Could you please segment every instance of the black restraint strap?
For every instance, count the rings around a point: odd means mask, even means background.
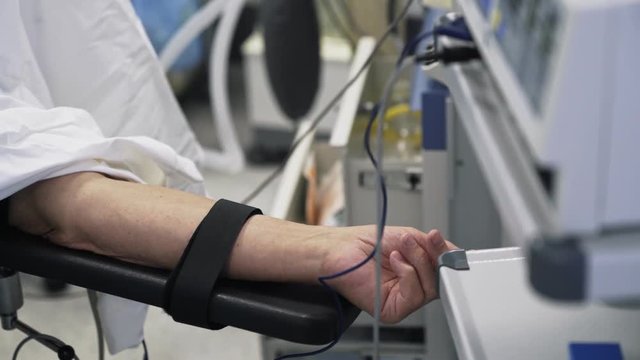
[[[263,214],[260,210],[252,207],[222,199],[217,201],[195,231],[177,266],[172,273],[167,285],[165,309],[176,321],[197,326],[218,329],[223,326],[208,323],[209,315],[209,301],[216,282],[225,267],[228,258],[237,238],[247,219],[255,214]]]
[[[7,199],[0,200],[0,229],[7,228],[9,225],[9,199],[11,198],[5,198]]]

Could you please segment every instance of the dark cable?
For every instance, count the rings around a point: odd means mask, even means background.
[[[147,346],[146,341],[144,338],[142,341],[143,350],[144,350],[143,360],[149,360],[148,350]]]
[[[44,340],[48,341],[54,344],[58,347],[62,349],[68,349],[69,347],[63,342],[57,338],[49,335],[39,333],[37,334],[33,334],[26,337],[18,344],[12,356],[12,360],[17,360],[19,353],[24,346],[29,342],[33,340],[38,340],[36,341]],[[71,359],[79,360],[78,356],[74,355]],[[59,355],[60,357],[60,352]]]
[[[371,149],[370,140],[370,136],[372,127],[378,115],[380,104],[378,104],[374,109],[367,125],[365,132],[364,146],[366,152],[376,171],[378,175],[378,180],[380,184],[381,188],[380,190],[382,195],[382,212],[380,222],[382,229],[382,234],[384,229],[384,225],[386,224],[387,210],[387,192],[385,180],[383,176],[379,165]],[[382,144],[378,144],[378,146],[382,146]],[[383,118],[384,116],[382,113],[381,115]],[[370,256],[373,257],[374,253]]]
[[[413,0],[408,0],[402,11],[387,30],[378,40],[373,50],[365,62],[357,72],[322,110],[313,120],[308,130],[295,140],[285,158],[280,164],[276,170],[272,173],[251,192],[242,202],[247,203],[251,201],[267,187],[280,173],[285,167],[287,162],[300,143],[315,130],[324,117],[326,116],[342,97],[347,90],[351,87],[371,63],[373,58],[384,42],[389,36],[393,27],[397,25],[406,15]]]
[[[327,351],[336,345],[340,339],[344,329],[344,317],[339,295],[327,282],[355,271],[363,266],[371,260],[376,255],[378,243],[376,243],[372,252],[363,260],[351,267],[335,274],[319,277],[319,282],[332,294],[338,314],[337,333],[336,337],[331,343],[320,349],[309,352],[287,355],[279,357],[275,360],[280,360],[300,357],[313,356]],[[365,150],[376,171],[378,179],[382,203],[381,217],[378,222],[380,228],[379,232],[383,234],[386,223],[388,198],[386,185],[382,171],[371,149],[370,138],[372,127],[378,115],[380,104],[377,104],[373,109],[364,134],[364,144]],[[396,66],[396,72],[400,71],[403,63],[408,54],[413,51],[419,42],[432,34],[429,32],[418,36],[405,46],[399,57]],[[408,1],[406,10],[412,1]],[[382,144],[377,145],[382,147]],[[380,101],[387,101],[385,99]]]
[[[338,314],[337,333],[336,338],[329,344],[320,349],[309,352],[285,355],[277,358],[276,360],[313,356],[327,351],[338,343],[344,330],[344,317],[339,295],[327,282],[355,271],[363,266],[367,263],[374,257],[377,250],[375,245],[373,251],[363,260],[349,268],[334,274],[319,277],[318,281],[321,283],[323,287],[331,293],[335,303]],[[372,126],[377,116],[378,105],[372,111],[365,133],[364,143],[365,149],[374,166],[378,169],[378,165],[372,153],[369,140]],[[381,177],[383,206],[383,216],[382,221],[386,223],[387,203],[387,193],[384,178]]]
[[[464,46],[462,47],[444,47],[438,50],[434,49],[429,50],[425,54],[418,56],[416,60],[420,62],[423,62],[427,65],[440,61],[444,64],[461,63],[479,59],[482,58],[477,48]]]
[[[415,47],[419,45],[420,42],[429,37],[434,36],[434,39],[441,35],[464,41],[473,41],[471,34],[467,31],[459,28],[457,24],[456,26],[450,25],[436,26],[434,29],[425,31],[415,36],[404,48],[399,58],[396,63],[396,66],[399,66],[405,58],[415,52]]]
[[[355,271],[363,266],[371,260],[376,255],[378,243],[376,244],[372,252],[363,260],[349,268],[334,274],[323,276],[318,279],[321,284],[332,294],[338,314],[337,332],[337,336],[331,343],[320,349],[309,352],[287,355],[279,357],[275,360],[279,360],[316,355],[327,351],[337,344],[344,330],[344,317],[339,295],[327,282]],[[370,139],[372,127],[378,115],[381,105],[388,99],[382,99],[380,103],[375,105],[371,112],[364,136],[364,147],[366,152],[376,171],[380,187],[380,191],[382,203],[381,218],[377,220],[380,227],[380,233],[383,233],[387,218],[387,208],[388,198],[386,185],[382,170],[371,149]],[[398,60],[395,72],[399,72],[408,53],[414,49],[407,49],[412,48],[427,36],[421,36],[408,43],[403,50]],[[382,144],[377,145],[382,147]]]
[[[428,31],[420,34],[412,41],[413,47],[417,46],[420,41],[425,38],[432,35],[434,36],[434,44],[428,47],[426,52],[416,56],[416,62],[423,63],[427,65],[440,61],[445,64],[466,62],[482,58],[476,46],[468,44],[473,43],[473,38],[464,23],[458,23],[454,25],[446,25],[435,27],[432,32]],[[444,36],[467,42],[466,44],[451,46],[439,46],[437,40],[439,36]],[[404,53],[410,53],[411,49],[405,48]],[[400,59],[396,65],[399,65]]]
[[[327,351],[338,343],[344,330],[344,317],[339,295],[327,282],[355,271],[363,266],[367,263],[376,255],[378,248],[377,240],[373,250],[364,260],[347,269],[331,275],[323,276],[318,279],[325,289],[331,292],[338,312],[337,336],[331,343],[318,350],[303,353],[287,355],[277,358],[279,360],[316,355]],[[387,217],[387,206],[388,200],[386,184],[382,170],[371,149],[370,139],[372,127],[380,111],[384,111],[384,105],[388,99],[385,99],[388,95],[386,90],[380,103],[376,104],[372,110],[364,135],[364,147],[366,152],[376,171],[382,203],[381,206],[380,217],[377,222],[379,227],[378,233],[383,235]],[[395,71],[390,80],[392,86],[394,82],[394,78],[399,75],[405,60],[409,53],[411,53],[420,41],[431,35],[431,32],[419,35],[406,45],[401,53],[397,62]],[[384,114],[382,114],[379,121],[383,121]],[[377,146],[383,146],[381,143]],[[410,5],[411,1],[407,4]]]
[[[426,31],[419,34],[412,39],[403,49],[396,63],[396,68],[399,68],[402,64],[406,57],[415,52],[415,48],[420,42],[434,34],[434,31]]]
[[[336,337],[331,343],[320,349],[314,351],[295,354],[285,355],[277,358],[276,360],[313,356],[327,351],[336,345],[339,341],[344,330],[344,317],[339,295],[327,282],[355,271],[363,266],[371,260],[376,255],[378,243],[376,243],[372,252],[363,260],[349,268],[334,274],[319,277],[319,283],[332,294],[338,314],[337,332]],[[371,149],[370,138],[372,127],[378,115],[380,104],[377,104],[372,110],[364,135],[364,148],[376,171],[378,179],[382,203],[381,218],[377,220],[380,227],[379,232],[383,233],[386,224],[388,199],[386,185],[382,170]],[[419,39],[415,39],[404,47],[398,60],[396,67],[396,72],[400,71],[403,62],[409,52],[418,44],[420,40],[426,37],[426,35]],[[412,1],[410,0],[404,9],[401,17],[405,15]],[[382,147],[382,144],[377,145]],[[387,100],[383,99],[381,102]]]
[[[313,356],[327,351],[338,343],[344,330],[344,317],[339,295],[327,282],[355,271],[363,266],[367,263],[375,256],[378,249],[377,241],[372,251],[366,258],[355,265],[347,269],[331,275],[323,276],[318,279],[324,288],[331,292],[335,303],[338,314],[337,335],[335,339],[329,344],[322,348],[314,351],[287,355],[279,357],[275,360],[280,360],[300,357]],[[379,228],[378,233],[382,234],[386,225],[387,216],[388,198],[386,184],[382,170],[371,149],[370,139],[372,127],[380,111],[387,99],[383,98],[372,110],[364,135],[364,147],[366,152],[376,171],[381,197],[381,212],[378,221]],[[393,79],[401,70],[407,56],[414,51],[416,46],[424,39],[432,35],[432,32],[426,32],[415,37],[412,41],[405,45],[396,64],[396,68],[391,80],[393,85]],[[408,1],[408,6],[410,5],[412,1]],[[380,120],[383,121],[383,113]],[[383,146],[381,143],[377,146]]]

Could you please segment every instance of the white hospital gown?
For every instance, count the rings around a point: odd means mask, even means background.
[[[95,171],[138,182],[166,186],[204,195],[202,178],[193,161],[199,161],[202,153],[168,85],[154,53],[128,0],[1,0],[0,5],[0,157],[0,200],[38,181],[80,171]],[[99,303],[110,353],[140,344],[146,309],[144,305],[102,294]]]

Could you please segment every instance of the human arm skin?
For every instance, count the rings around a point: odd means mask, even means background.
[[[41,235],[62,246],[89,251],[137,263],[170,269],[176,265],[193,232],[214,204],[214,200],[171,189],[133,183],[112,179],[96,173],[78,173],[39,182],[13,195],[9,205],[9,223],[31,234]],[[259,215],[250,218],[241,231],[229,259],[227,273],[230,278],[248,280],[314,282],[319,276],[331,274],[352,266],[373,250],[376,229],[372,226],[360,227],[334,228],[304,225]],[[383,252],[383,321],[390,322],[398,321],[423,304],[435,298],[433,265],[438,255],[452,247],[436,232],[425,234],[414,229],[389,227],[385,233]],[[330,283],[356,305],[371,313],[373,304],[373,263]]]

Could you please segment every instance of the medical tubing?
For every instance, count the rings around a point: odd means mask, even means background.
[[[333,108],[347,91],[357,80],[368,67],[371,63],[374,57],[383,44],[386,39],[390,36],[392,27],[398,24],[406,15],[410,7],[414,0],[408,0],[405,6],[393,23],[377,41],[371,53],[364,63],[357,72],[340,90],[327,104],[314,119],[308,130],[295,140],[289,150],[285,158],[280,164],[277,169],[258,185],[242,202],[247,203],[251,201],[267,187],[279,174],[284,168],[288,160],[302,141],[314,131],[322,120]]]
[[[376,180],[376,248],[381,248],[384,229],[386,222],[386,209],[383,209],[383,191],[386,187],[384,185],[383,160],[384,150],[382,134],[384,130],[383,126],[386,109],[386,99],[388,98],[389,84],[394,81],[395,75],[400,72],[397,67],[387,83],[384,90],[382,100],[379,102],[377,114],[373,121],[377,118],[378,120],[377,124],[376,141],[377,148],[375,159],[371,152],[370,143],[366,143],[369,147],[366,148],[377,175]],[[373,360],[380,360],[380,327],[382,299],[381,288],[381,253],[380,251],[375,254],[375,281],[374,304],[373,343]],[[365,134],[368,140],[370,133]]]
[[[422,41],[427,38],[433,35],[433,31],[424,31],[413,38],[403,49],[396,63],[396,67],[400,67],[405,58],[410,54],[415,51],[415,47]]]
[[[383,131],[383,121],[386,110],[388,100],[394,86],[404,69],[414,64],[411,62],[404,62],[405,58],[405,51],[403,51],[400,57],[398,65],[388,80],[385,86],[377,114],[378,122],[376,138],[377,150],[375,160],[370,153],[371,160],[377,174],[376,191],[378,199],[377,204],[377,227],[376,248],[381,248],[382,240],[386,223],[387,209],[386,187],[384,182],[383,161],[384,150],[382,133]],[[376,284],[374,314],[374,360],[379,360],[380,356],[379,345],[380,337],[379,330],[381,314],[381,255],[378,251],[375,264]]]
[[[420,41],[416,38],[405,46],[398,60],[397,65],[393,73],[386,83],[381,101],[372,110],[371,115],[364,134],[364,148],[376,171],[378,200],[377,237],[373,251],[363,260],[354,266],[334,274],[320,277],[319,282],[332,293],[338,313],[338,332],[336,338],[331,343],[320,349],[310,352],[286,355],[276,358],[279,360],[317,355],[329,350],[339,341],[344,329],[343,313],[337,292],[328,285],[327,281],[343,276],[360,268],[373,258],[379,256],[382,236],[387,218],[388,198],[386,185],[383,174],[382,163],[382,136],[381,125],[391,91],[405,68],[411,66],[414,62],[405,62],[408,52],[408,47],[415,47]],[[377,138],[378,148],[378,159],[373,155],[370,142],[371,129],[377,117],[379,118]],[[374,338],[375,355],[379,357],[379,323],[374,324],[374,336],[377,328],[377,343]],[[378,288],[375,292],[380,304],[380,281],[376,280]],[[380,277],[380,261],[378,258],[376,266],[377,278]],[[379,304],[378,309],[374,309],[377,313],[377,318],[380,318]],[[426,38],[429,34],[420,35],[420,40]],[[378,41],[380,45],[384,40],[384,36]],[[359,72],[352,80],[357,79]],[[305,138],[304,133],[299,139]],[[362,69],[366,68],[366,61]],[[377,46],[372,53],[376,52]],[[412,3],[409,1],[407,6]]]
[[[378,218],[376,219],[378,224],[382,223],[382,224],[386,223],[387,209],[387,192],[385,180],[380,169],[379,171],[380,164],[372,152],[370,143],[371,131],[373,124],[378,117],[380,109],[379,105],[376,105],[373,110],[365,131],[364,146],[366,152],[376,171],[377,183],[377,191],[379,203],[381,207],[380,211],[377,211]],[[378,231],[379,225],[376,229],[376,244],[374,248],[374,251],[367,260],[367,261],[371,259],[374,255],[379,262],[381,252],[376,250],[381,248],[381,242],[378,241]],[[374,308],[377,306],[379,309],[380,303],[379,293],[376,289],[378,299],[376,300],[377,304]],[[378,278],[380,274],[376,274],[376,278]]]
[[[376,248],[380,248],[382,241],[385,221],[382,217],[387,215],[381,209],[382,198],[382,190],[384,182],[384,175],[381,169],[383,158],[383,139],[382,135],[383,129],[384,116],[379,114],[381,110],[384,115],[385,109],[382,103],[376,117],[378,120],[376,136],[376,146],[377,144],[376,159],[373,154],[369,154],[376,173],[376,239]],[[375,271],[374,312],[373,337],[373,360],[380,360],[380,337],[381,301],[381,256],[380,251],[375,254]],[[371,149],[367,147],[367,152],[370,153]],[[367,138],[371,135],[366,134]]]
[[[373,251],[364,259],[358,263],[346,269],[334,274],[319,277],[318,280],[332,295],[338,314],[337,333],[336,337],[332,342],[320,349],[309,352],[285,355],[277,358],[274,360],[280,360],[310,356],[313,356],[329,350],[338,343],[344,330],[344,317],[339,295],[327,282],[350,273],[360,268],[370,261],[378,251],[375,245]],[[377,163],[372,153],[369,140],[372,126],[377,115],[377,108],[374,108],[373,110],[365,132],[364,146],[367,154],[376,167]],[[386,187],[382,177],[383,191],[383,207],[386,221],[387,196]]]
[[[212,169],[217,169],[233,173],[240,171],[245,167],[245,157],[232,121],[227,83],[228,63],[234,32],[242,11],[245,0],[234,0],[227,2],[219,25],[212,41],[210,61],[209,62],[209,89],[214,123],[222,148],[222,152],[204,148],[203,166]]]
[[[219,16],[224,8],[225,0],[210,0],[200,9],[188,19],[170,39],[159,54],[159,59],[165,72],[169,71],[171,67],[186,48],[195,38],[205,30],[210,27]]]
[[[320,349],[308,352],[284,355],[277,358],[274,360],[281,360],[293,358],[305,357],[317,355],[325,352],[335,346],[340,339],[343,325],[343,314],[342,307],[340,301],[339,295],[328,285],[324,281],[320,280],[321,284],[327,289],[331,292],[338,314],[339,319],[337,328],[338,332],[336,338],[330,343]]]
[[[203,151],[202,167],[220,170],[233,173],[242,170],[245,165],[245,157],[233,123],[230,109],[227,79],[228,65],[228,58],[235,29],[244,4],[244,0],[225,1],[221,0],[210,0],[181,27],[171,39],[160,54],[160,61],[167,72],[184,50],[198,35],[215,22],[217,18],[221,17],[219,26],[212,40],[211,53],[209,60],[209,90],[213,124],[217,131],[222,150],[220,151],[208,148],[199,144]]]
[[[279,360],[316,355],[329,350],[339,341],[344,329],[343,313],[337,292],[327,284],[327,281],[343,276],[356,270],[363,266],[375,256],[377,258],[376,279],[376,303],[374,311],[377,316],[377,321],[380,317],[380,264],[380,252],[382,236],[386,222],[388,196],[382,168],[382,124],[387,102],[392,88],[405,68],[412,64],[403,62],[409,52],[407,46],[415,46],[419,41],[411,41],[402,52],[394,72],[386,84],[381,102],[373,109],[364,134],[364,148],[376,171],[377,176],[378,200],[377,237],[373,251],[363,260],[357,264],[347,269],[331,275],[323,276],[318,279],[321,284],[332,293],[338,313],[338,331],[335,339],[328,345],[318,350],[310,352],[286,355],[275,359]],[[343,93],[358,77],[370,62],[378,49],[390,32],[389,28],[375,46],[369,58],[358,72],[341,91]],[[380,117],[377,136],[378,148],[378,159],[375,158],[371,150],[370,135],[373,124],[378,117]],[[374,324],[374,341],[376,360],[379,356],[379,321]],[[398,23],[406,14],[413,0],[409,0],[402,12],[394,23]],[[291,152],[295,149],[300,140],[306,138],[307,132],[300,137],[298,142],[293,144]],[[311,130],[317,125],[318,117],[310,127]],[[340,99],[340,92],[334,100]],[[326,109],[332,108],[331,103]]]

